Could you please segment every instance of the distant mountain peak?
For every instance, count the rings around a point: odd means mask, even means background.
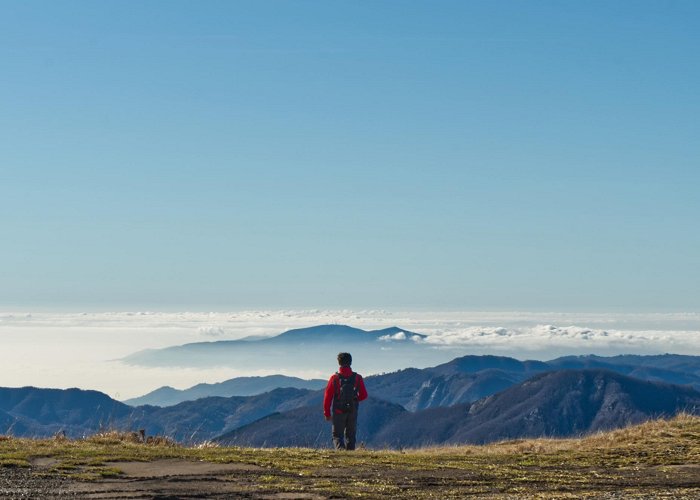
[[[306,380],[299,378],[277,374],[265,376],[238,377],[215,383],[201,383],[184,390],[179,390],[169,387],[162,387],[140,397],[130,399],[123,402],[132,406],[149,405],[163,407],[172,406],[187,401],[216,396],[222,397],[243,396],[253,396],[274,390],[282,387],[287,388],[310,389],[317,390],[325,386],[325,380],[318,379]]]
[[[375,336],[379,341],[404,341],[409,340],[415,342],[419,342],[424,340],[428,337],[422,334],[414,333],[396,326],[383,329],[371,331],[369,333]]]
[[[326,324],[289,330],[273,338],[282,338],[301,337],[316,336],[320,335],[325,337],[326,336],[341,334],[366,334],[366,331],[346,325],[338,324]]]
[[[398,333],[406,330],[396,326],[392,326],[390,327],[378,330],[373,330],[372,333],[379,334],[389,334]]]
[[[508,357],[493,355],[466,355],[452,360],[442,365],[432,368],[436,373],[448,373],[459,372],[470,373],[493,369],[505,370],[515,372],[536,372],[548,370],[549,368],[547,364],[543,362],[530,360],[522,361]]]
[[[419,334],[394,326],[378,330],[365,330],[347,325],[337,324],[326,324],[303,328],[290,330],[272,338],[267,339],[267,342],[292,341],[300,342],[309,341],[340,341],[351,342],[358,341],[363,342],[379,340],[385,341],[390,340],[412,340],[416,341],[426,339],[426,335]]]

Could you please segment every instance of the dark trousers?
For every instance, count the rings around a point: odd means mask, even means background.
[[[356,407],[355,410],[348,413],[334,413],[332,420],[332,435],[335,448],[339,450],[355,450],[357,420],[358,412]]]

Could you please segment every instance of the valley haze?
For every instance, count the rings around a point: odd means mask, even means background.
[[[206,366],[142,366],[119,361],[144,349],[160,349],[194,343],[239,340],[245,338],[270,338],[290,330],[322,325],[347,325],[367,331],[396,327],[400,330],[425,335],[420,350],[412,351],[411,356],[384,363],[380,357],[369,358],[355,357],[354,368],[366,375],[410,367],[423,368],[467,354],[494,354],[523,359],[544,360],[571,354],[660,354],[665,353],[700,354],[700,313],[641,313],[443,312],[370,310],[261,310],[225,312],[85,312],[79,313],[8,311],[0,313],[0,329],[5,357],[0,373],[5,387],[27,386],[65,388],[74,387],[99,390],[119,400],[137,397],[163,386],[185,389],[200,383],[216,383],[236,377],[279,374],[307,379],[324,379],[336,368],[334,356],[343,345],[328,346],[328,359],[319,359],[313,364],[279,366],[261,361],[243,368],[222,363]],[[396,344],[395,339],[376,343],[388,353]]]

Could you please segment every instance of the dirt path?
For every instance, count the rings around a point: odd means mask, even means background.
[[[158,460],[150,462],[110,462],[105,464],[105,466],[119,469],[127,478],[152,478],[176,476],[191,476],[212,475],[212,476],[241,473],[253,471],[259,471],[263,469],[254,465],[234,463],[229,463],[219,464],[201,461],[197,462],[172,459]]]
[[[70,491],[82,498],[96,499],[115,498],[152,498],[156,499],[193,498],[239,498],[268,499],[320,499],[326,497],[300,492],[280,492],[273,489],[266,491],[262,477],[267,470],[256,465],[231,463],[221,464],[170,459],[150,462],[115,462],[104,464],[122,473],[117,477],[91,482],[76,482],[70,485]]]
[[[114,462],[104,464],[115,472],[115,477],[92,481],[81,481],[59,476],[49,470],[58,462],[52,459],[42,458],[33,460],[30,467],[0,467],[0,499],[11,498],[45,499],[58,498],[103,499],[161,499],[216,498],[285,499],[324,499],[329,497],[297,491],[281,491],[276,487],[265,488],[265,480],[268,470],[254,465],[231,463],[225,464],[171,459],[148,462]]]
[[[347,469],[319,467],[301,474],[245,463],[222,463],[169,459],[146,462],[113,462],[102,464],[108,477],[87,481],[57,475],[54,468],[58,462],[50,457],[31,460],[31,467],[0,467],[0,498],[29,498],[146,499],[229,498],[267,499],[335,499],[361,496],[367,498],[439,498],[460,499],[465,497],[490,498],[639,498],[700,498],[700,466],[696,464],[608,469],[565,467],[526,467],[503,464],[491,469],[487,467],[472,469],[448,467],[418,469],[378,463]]]

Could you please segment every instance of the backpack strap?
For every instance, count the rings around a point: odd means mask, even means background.
[[[340,382],[339,377],[340,379],[340,375],[337,371],[333,376],[334,391],[334,395],[337,399],[340,393]]]

